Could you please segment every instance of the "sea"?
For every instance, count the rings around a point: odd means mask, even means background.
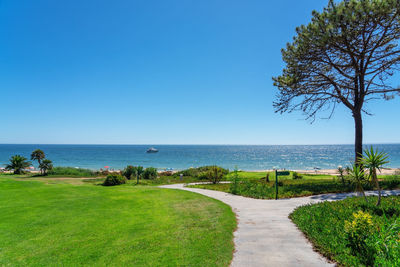
[[[161,170],[166,169],[172,169],[177,170],[208,165],[218,165],[231,170],[235,168],[242,170],[292,169],[293,170],[311,170],[315,168],[326,169],[335,169],[339,166],[349,166],[354,159],[354,145],[348,145],[68,145],[0,144],[0,166],[4,167],[12,155],[18,154],[30,159],[30,153],[37,148],[44,151],[47,158],[53,161],[54,166],[67,166],[97,170],[107,166],[111,169],[122,169],[128,165],[141,165],[145,167],[155,167]],[[388,154],[390,163],[385,167],[400,168],[400,144],[374,144],[373,147]],[[145,153],[150,146],[158,149],[159,153]]]

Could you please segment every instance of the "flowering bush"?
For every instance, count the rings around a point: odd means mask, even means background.
[[[345,227],[346,237],[348,241],[348,245],[350,248],[353,255],[359,256],[364,260],[366,264],[371,265],[374,260],[374,253],[375,255],[374,247],[369,244],[371,243],[367,241],[374,229],[372,220],[372,216],[368,213],[360,210],[360,211],[353,213],[353,221],[345,221]]]

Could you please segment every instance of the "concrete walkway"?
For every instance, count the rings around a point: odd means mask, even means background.
[[[310,243],[291,221],[288,217],[291,212],[297,207],[305,204],[326,201],[340,200],[350,196],[354,196],[354,193],[329,194],[306,197],[275,200],[268,200],[254,199],[230,194],[218,191],[184,187],[183,183],[171,185],[159,186],[162,188],[177,189],[189,191],[201,194],[221,201],[231,206],[238,219],[238,227],[234,235],[235,250],[231,266],[238,266],[242,267],[257,266],[335,266],[318,253],[314,251]],[[383,191],[387,195],[395,195],[400,194],[400,190],[395,190],[391,191]],[[376,193],[368,192],[369,196]]]

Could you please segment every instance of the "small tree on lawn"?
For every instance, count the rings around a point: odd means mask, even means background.
[[[389,163],[387,154],[383,152],[380,152],[377,150],[374,151],[373,147],[371,145],[370,149],[366,149],[364,150],[364,154],[360,160],[361,165],[368,169],[369,170],[369,174],[378,191],[378,200],[376,205],[379,206],[381,202],[381,191],[377,177],[377,170],[380,171],[383,165]]]
[[[7,166],[6,164],[6,170],[13,170],[14,172],[14,174],[21,174],[26,167],[27,169],[30,165],[31,167],[31,162],[27,161],[27,158],[24,157],[19,155],[15,155],[10,158],[10,162]]]
[[[38,149],[34,150],[31,154],[31,160],[35,160],[39,163],[37,164],[40,165],[42,160],[45,159],[45,154],[42,150]]]
[[[39,164],[39,168],[41,172],[42,175],[47,175],[47,172],[52,169],[53,169],[53,165],[51,160],[47,159],[43,159],[43,161]]]
[[[223,169],[220,167],[216,166],[212,166],[207,172],[207,177],[211,183],[215,184],[219,183],[225,174]]]

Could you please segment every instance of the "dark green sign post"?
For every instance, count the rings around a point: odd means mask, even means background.
[[[275,184],[276,188],[276,196],[275,198],[277,201],[278,197],[278,177],[279,175],[283,176],[287,176],[291,174],[290,173],[289,171],[279,171],[275,170],[276,182]]]

